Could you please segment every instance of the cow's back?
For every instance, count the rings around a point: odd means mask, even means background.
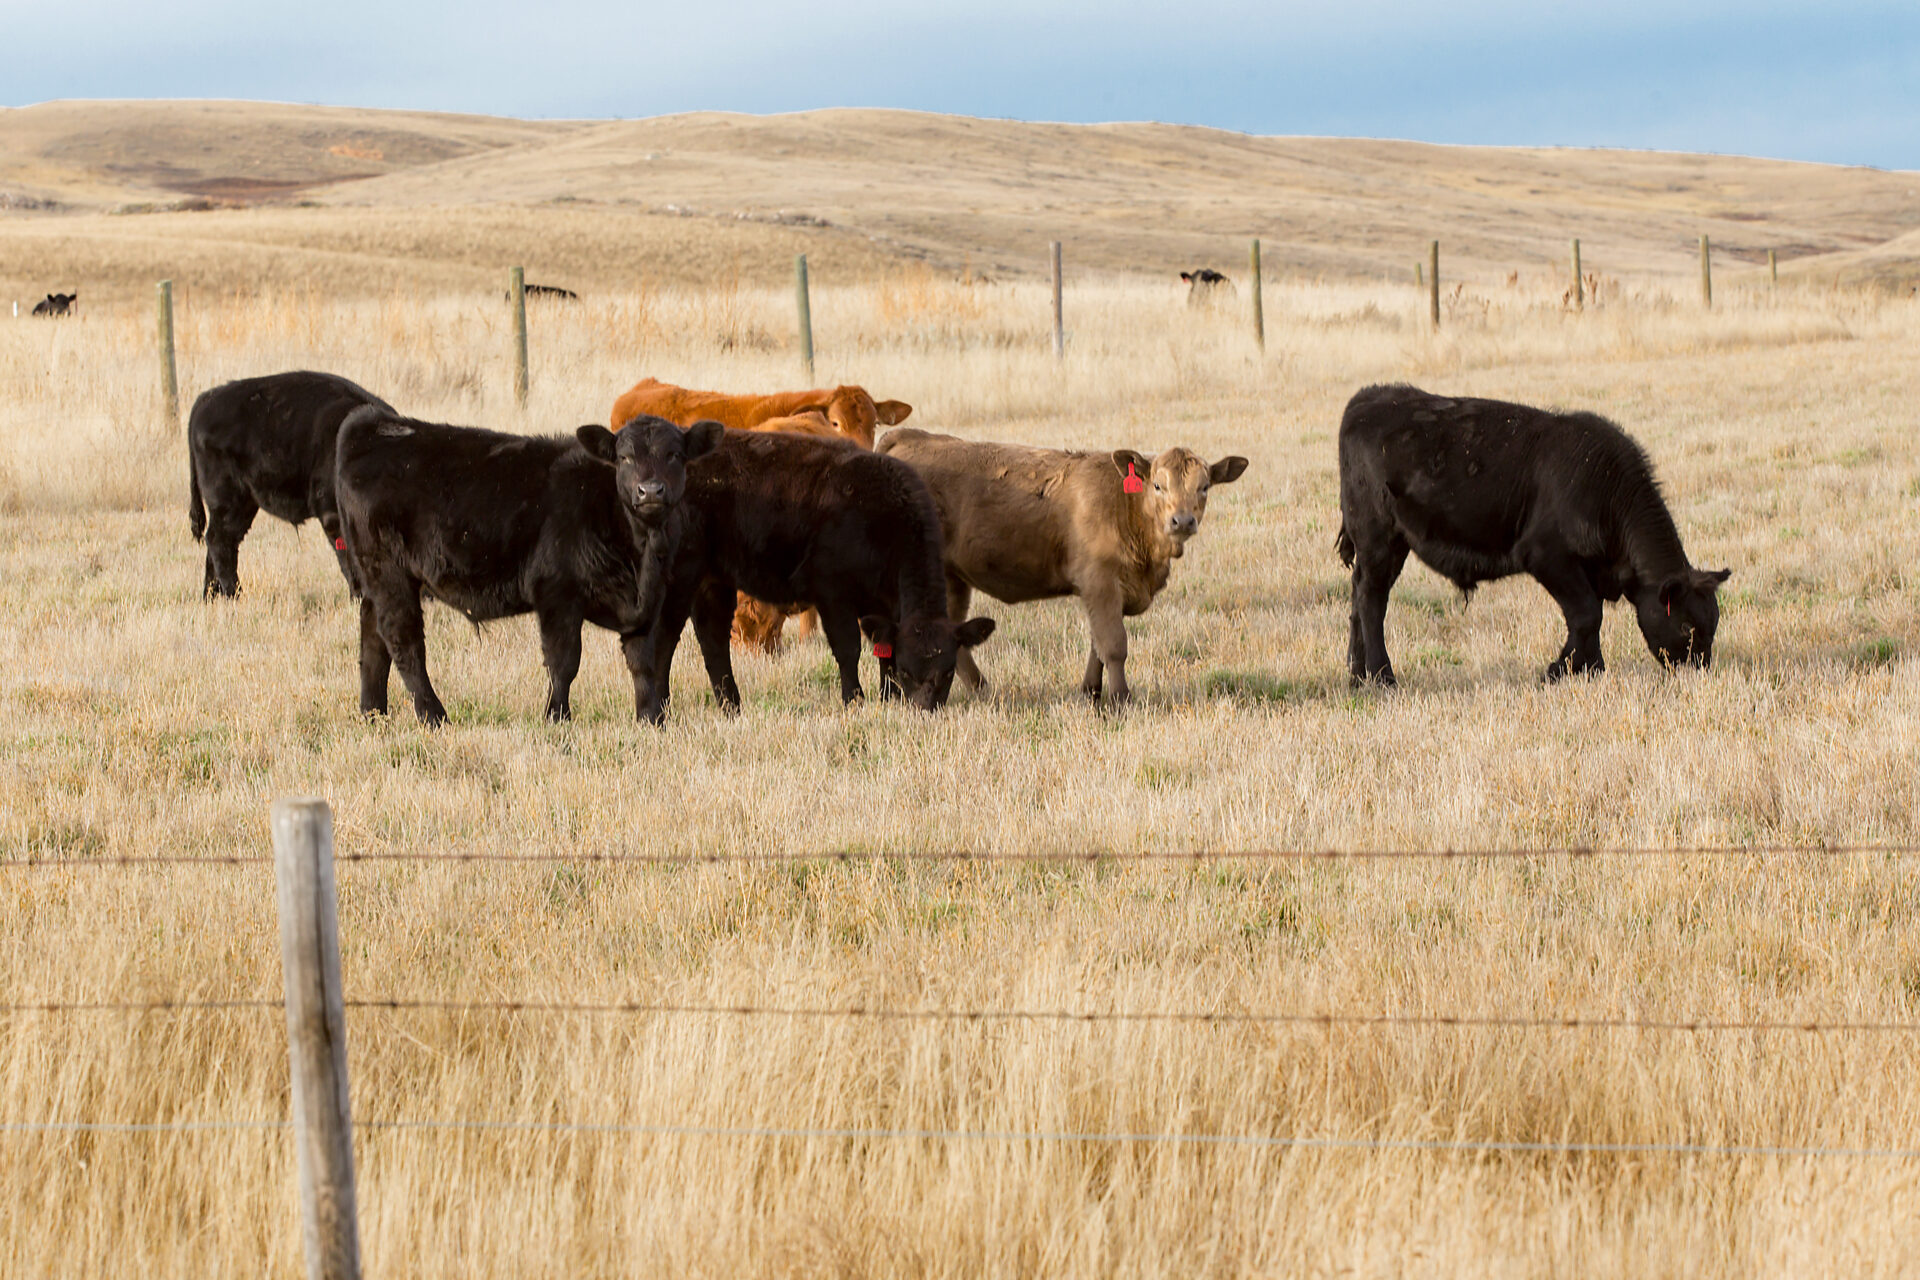
[[[231,381],[200,394],[189,413],[188,442],[204,486],[231,484],[245,488],[264,511],[297,524],[331,507],[335,439],[342,422],[355,410],[368,406],[391,415],[393,411],[383,400],[343,377],[316,371],[297,371]]]

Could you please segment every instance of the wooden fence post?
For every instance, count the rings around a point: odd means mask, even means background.
[[[1053,346],[1057,361],[1064,358],[1063,297],[1062,266],[1062,242],[1050,242],[1052,277],[1053,331]]]
[[[1699,240],[1701,299],[1704,307],[1711,309],[1712,301],[1710,250],[1709,237],[1703,233]]]
[[[795,277],[797,316],[801,353],[804,369],[805,386],[812,387],[814,380],[814,349],[810,310],[810,293],[806,254],[797,254],[795,260]]]
[[[1414,278],[1416,287],[1424,287],[1425,279],[1424,264],[1416,260],[1414,271]]]
[[[1429,306],[1431,325],[1436,329],[1440,326],[1439,241],[1430,241],[1428,273]]]
[[[168,425],[175,430],[180,429],[179,399],[176,364],[172,294],[172,280],[158,281],[157,292],[157,336],[164,410]]]
[[[1573,277],[1573,298],[1576,309],[1584,310],[1585,293],[1582,269],[1580,239],[1574,238],[1571,242],[1571,262]]]
[[[524,409],[527,403],[529,383],[524,268],[515,265],[510,271],[510,297],[514,330],[515,358],[514,390],[517,407]]]
[[[286,797],[273,803],[271,814],[291,1074],[292,1118],[302,1209],[304,1250],[309,1280],[359,1280],[360,1267],[343,999],[341,981],[331,815],[324,800]]]
[[[1265,347],[1262,283],[1261,246],[1258,238],[1251,240],[1250,257],[1250,276],[1252,284],[1252,314],[1254,333],[1259,350],[1264,353]]]
[[[1777,258],[1777,251],[1769,248],[1767,255],[1770,281],[1770,286],[1777,286],[1778,281]]]

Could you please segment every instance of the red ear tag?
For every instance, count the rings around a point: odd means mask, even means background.
[[[1143,480],[1135,474],[1135,466],[1134,462],[1129,462],[1127,474],[1123,483],[1124,492],[1131,494],[1143,492],[1144,487]]]
[[[879,659],[891,659],[893,655],[893,647],[889,644],[877,643],[873,645],[873,656]]]
[[[1671,599],[1669,598],[1665,603],[1666,615],[1670,618],[1672,615],[1672,610]]]
[[[343,537],[336,537],[333,541],[334,548],[338,551],[343,551],[347,549],[345,541]]]

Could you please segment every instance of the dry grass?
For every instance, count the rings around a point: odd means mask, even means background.
[[[242,600],[207,607],[185,522],[183,450],[157,423],[145,308],[101,309],[68,324],[0,323],[0,857],[261,852],[269,800],[296,791],[332,800],[344,849],[555,853],[1116,849],[1914,841],[1920,451],[1911,416],[1920,306],[1855,295],[1724,289],[1711,316],[1656,279],[1615,281],[1578,317],[1546,277],[1462,293],[1436,337],[1411,287],[1302,284],[1270,291],[1264,359],[1235,314],[1189,315],[1175,288],[1098,284],[1069,294],[1070,357],[1053,364],[1042,289],[922,274],[815,295],[822,382],[850,379],[916,404],[914,423],[985,437],[1250,455],[1153,612],[1132,627],[1137,707],[1108,719],[1076,698],[1085,624],[1070,603],[1009,609],[981,658],[996,692],[928,717],[877,706],[839,709],[820,642],[740,663],[745,714],[720,716],[685,645],[669,727],[639,728],[611,638],[591,635],[571,726],[545,726],[533,630],[432,616],[429,654],[455,723],[440,733],[355,716],[354,617],[317,533],[261,521],[241,550]],[[1469,864],[1047,868],[824,864],[683,870],[370,866],[341,873],[349,994],[1050,1009],[1467,1012],[1914,1021],[1920,1014],[1920,887],[1911,858],[1806,855]],[[479,1275],[1905,1274],[1914,1271],[1920,1166],[1910,1159],[1316,1152],[931,1140],[791,1140],[370,1132],[359,1143],[368,1274]],[[362,1013],[351,1024],[359,1116],[738,1126],[1235,1133],[1407,1139],[1920,1147],[1913,1035],[1713,1034]],[[1711,674],[1658,672],[1625,615],[1607,621],[1608,675],[1558,688],[1535,684],[1561,626],[1531,582],[1489,586],[1466,609],[1438,577],[1410,568],[1388,617],[1401,691],[1348,692],[1332,437],[1342,402],[1362,382],[1404,377],[1437,388],[1600,409],[1649,445],[1697,562],[1735,568]],[[302,292],[202,297],[180,315],[184,386],[301,365],[337,369],[423,417],[554,430],[597,419],[637,376],[741,388],[785,386],[795,366],[787,295],[739,283],[700,294],[663,287],[533,314],[533,406],[511,411],[505,307],[491,294],[335,302]],[[293,1171],[284,1134],[0,1136],[0,1271],[30,1275],[297,1273]],[[271,887],[264,869],[0,873],[0,989],[16,1000],[273,995],[279,986]],[[168,1017],[12,1015],[0,1020],[0,1121],[280,1118],[287,1108],[277,1012]]]

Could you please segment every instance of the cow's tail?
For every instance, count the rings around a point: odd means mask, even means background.
[[[1337,552],[1343,564],[1349,568],[1353,566],[1356,554],[1355,545],[1343,521],[1337,535],[1335,544]]]
[[[189,476],[190,480],[189,513],[190,529],[195,542],[203,540],[207,521],[196,463],[189,449]]]

